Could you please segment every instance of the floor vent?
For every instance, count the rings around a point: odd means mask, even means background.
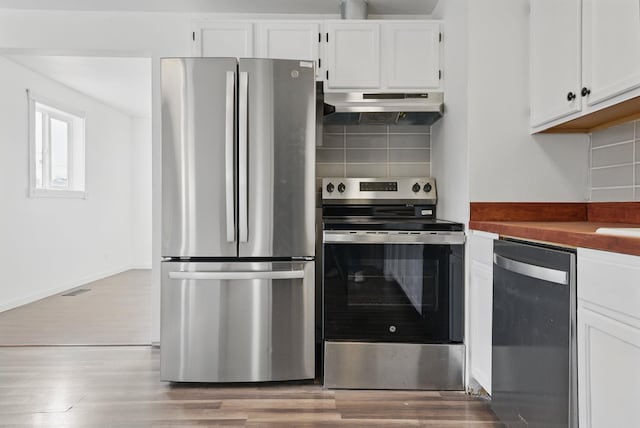
[[[81,289],[76,289],[66,293],[61,296],[76,296],[83,293],[90,291],[90,289],[86,288],[79,288]]]

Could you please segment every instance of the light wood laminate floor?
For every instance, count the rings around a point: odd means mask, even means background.
[[[130,270],[79,287],[90,291],[72,296],[63,296],[62,293],[7,311],[0,313],[0,346],[43,345],[127,345],[150,344],[151,330],[151,270]]]
[[[159,349],[148,346],[15,346],[20,345],[99,345],[148,343],[150,330],[150,271],[133,270],[88,284],[91,291],[72,297],[55,296],[0,314],[0,427],[182,427],[205,426],[290,427],[405,427],[500,427],[486,401],[455,392],[351,391],[328,391],[313,383],[275,383],[244,385],[175,384],[159,381]]]
[[[353,391],[328,391],[315,384],[293,383],[246,385],[236,386],[230,385],[172,384],[159,381],[159,349],[146,346],[133,347],[0,347],[0,427],[149,427],[236,426],[259,427],[327,427],[339,426],[358,427],[500,427],[486,401],[455,392]]]

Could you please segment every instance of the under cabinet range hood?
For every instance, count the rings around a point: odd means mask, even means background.
[[[349,93],[324,93],[324,123],[340,125],[375,124],[431,125],[441,118],[443,113],[443,93],[439,92],[429,93],[361,93],[353,92]]]

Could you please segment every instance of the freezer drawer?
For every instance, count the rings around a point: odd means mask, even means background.
[[[200,382],[243,382],[289,380],[314,378],[314,261],[309,262],[205,263],[162,262],[161,363],[161,379],[169,381]]]

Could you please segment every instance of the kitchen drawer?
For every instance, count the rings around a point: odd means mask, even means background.
[[[493,241],[499,238],[499,235],[491,233],[479,231],[471,230],[468,235],[468,253],[470,260],[475,261],[492,269],[493,261],[492,259],[493,255]]]
[[[589,303],[592,310],[601,312],[640,327],[640,269],[640,257],[622,254],[579,248],[578,253],[578,285],[577,294],[580,301]]]

